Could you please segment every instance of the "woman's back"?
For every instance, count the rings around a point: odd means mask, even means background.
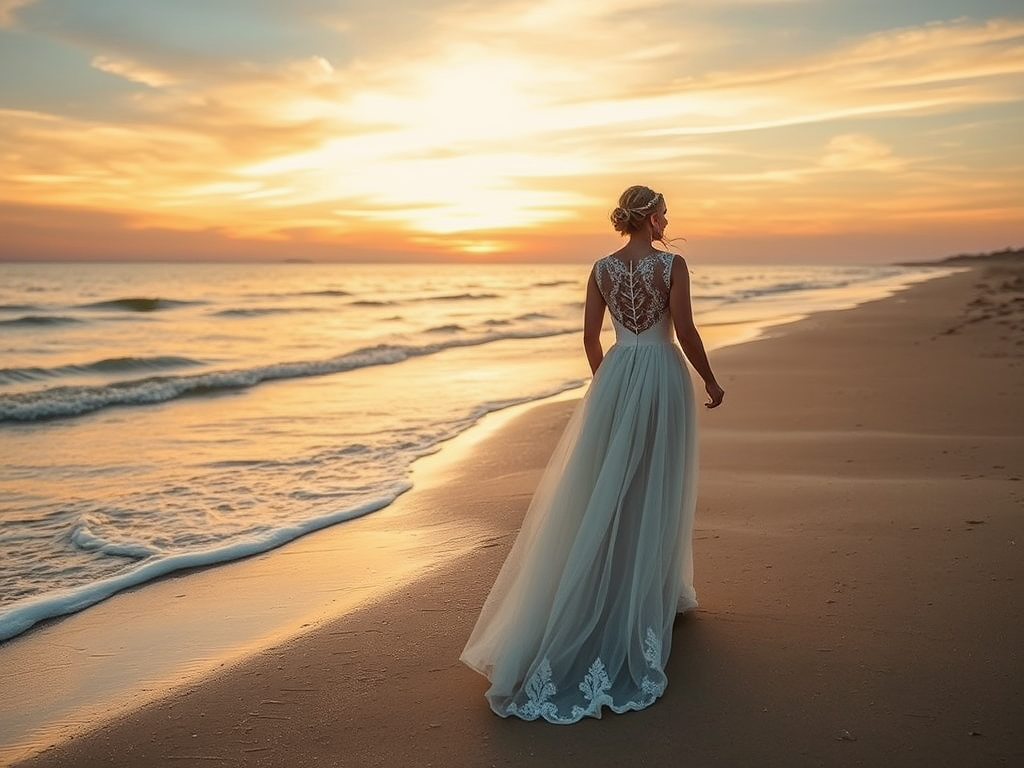
[[[670,333],[670,324],[661,322],[668,320],[672,265],[674,257],[671,253],[656,251],[635,261],[627,262],[613,255],[606,256],[595,263],[594,274],[598,287],[615,323],[618,343],[629,341],[630,334],[636,337],[657,326]],[[653,334],[660,341],[669,341],[671,337],[663,338],[664,333]]]

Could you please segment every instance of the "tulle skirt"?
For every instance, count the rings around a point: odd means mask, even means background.
[[[663,693],[667,682],[664,672],[675,614],[697,606],[693,587],[691,539],[696,492],[696,430],[692,383],[680,348],[665,341],[664,328],[647,344],[643,334],[635,343],[612,346],[566,428],[538,486],[517,539],[494,584],[460,659],[492,682],[485,696],[496,714],[568,724],[587,716],[600,717],[604,706],[617,713],[647,707]]]

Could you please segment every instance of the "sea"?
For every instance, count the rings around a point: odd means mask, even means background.
[[[590,378],[581,343],[583,299],[589,264],[32,263],[0,263],[0,641],[15,637],[44,620],[80,611],[120,591],[183,569],[222,563],[266,551],[310,532],[382,510],[411,488],[412,464],[494,411],[584,388]],[[691,264],[694,314],[709,349],[752,341],[779,326],[815,312],[844,308],[883,297],[949,270],[892,266],[736,266]]]

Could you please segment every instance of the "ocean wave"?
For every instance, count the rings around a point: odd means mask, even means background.
[[[729,302],[734,300],[735,296],[727,294],[699,293],[695,291],[692,296],[694,302],[707,302],[716,301]]]
[[[123,372],[150,369],[162,369],[199,366],[206,365],[203,361],[181,356],[156,356],[152,357],[121,357],[104,359],[78,367],[88,371],[98,371],[108,373]]]
[[[411,482],[395,482],[389,493],[356,507],[324,515],[267,531],[261,534],[201,550],[162,556],[143,557],[138,564],[119,574],[56,594],[22,600],[6,611],[0,611],[0,642],[15,636],[41,621],[76,612],[95,604],[121,591],[181,570],[217,564],[265,552],[310,532],[374,512],[392,503],[397,496],[411,488]],[[78,535],[79,542],[92,550],[107,547],[116,550],[120,545],[100,539],[83,527]],[[115,551],[109,554],[123,554]],[[146,550],[140,546],[139,552]]]
[[[577,284],[578,281],[570,280],[556,280],[552,281],[545,281],[534,283],[534,287],[556,287]]]
[[[501,298],[500,294],[490,293],[460,293],[456,294],[432,295],[412,297],[401,300],[387,300],[359,299],[349,302],[349,306],[379,307],[411,303],[421,303],[467,301],[485,300]]]
[[[239,308],[225,309],[210,313],[211,316],[234,317],[255,317],[279,314],[290,314],[316,312],[321,310],[314,307],[256,307],[252,308]]]
[[[339,289],[325,289],[323,290],[298,292],[291,295],[304,296],[319,296],[338,297],[351,296],[351,292]]]
[[[735,295],[735,300],[746,300],[768,296],[791,293],[796,293],[818,289],[842,287],[849,284],[849,281],[832,282],[828,281],[796,281],[794,282],[786,282],[769,285],[747,290],[740,290]]]
[[[128,357],[108,358],[86,364],[69,364],[50,368],[40,367],[6,368],[0,370],[0,384],[43,380],[53,378],[94,373],[112,374],[137,372],[147,370],[162,370],[205,365],[204,362],[185,357],[171,356],[157,356],[155,357]]]
[[[523,321],[528,321],[548,319],[552,319],[552,316],[548,314],[535,312],[526,313],[515,318],[516,320]]]
[[[800,294],[813,291],[830,290],[840,289],[866,282],[873,278],[886,277],[892,276],[887,273],[875,270],[866,277],[855,271],[849,271],[820,278],[778,282],[747,289],[739,287],[726,298],[732,302],[776,296],[786,294]]]
[[[4,320],[0,320],[0,326],[15,327],[51,326],[72,324],[82,322],[78,319],[73,317],[56,315],[26,315],[21,317]]]
[[[467,330],[464,327],[457,324],[449,324],[430,328],[425,331],[427,333],[454,333]]]
[[[77,549],[87,552],[97,552],[105,555],[140,560],[161,554],[158,550],[142,542],[117,542],[108,540],[93,532],[93,528],[97,526],[97,521],[88,516],[84,516],[74,524],[67,536],[69,543]]]
[[[277,299],[299,297],[319,296],[330,297],[345,297],[353,295],[350,291],[339,289],[321,289],[319,290],[289,291],[277,292],[261,292],[240,294],[241,297],[248,299]]]
[[[435,354],[451,348],[475,346],[506,340],[543,338],[579,332],[578,327],[515,332],[494,332],[480,336],[458,338],[418,346],[384,344],[363,348],[326,360],[289,362],[238,370],[213,372],[184,376],[164,376],[116,382],[100,386],[61,386],[40,391],[0,395],[0,422],[21,422],[74,417],[109,407],[147,405],[165,402],[186,396],[200,395],[223,390],[248,388],[267,381],[334,374],[367,367],[396,364],[410,358]]]
[[[454,294],[435,296],[427,296],[419,297],[410,300],[423,302],[444,301],[481,300],[500,298],[500,294],[488,293],[481,293],[477,294],[471,293],[461,293],[459,294]]]
[[[29,304],[0,304],[0,312],[33,312],[40,311],[40,306]]]
[[[78,309],[101,310],[115,310],[133,312],[150,312],[195,304],[196,302],[157,298],[135,297],[127,297],[79,305]]]

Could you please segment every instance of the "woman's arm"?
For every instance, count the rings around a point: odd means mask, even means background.
[[[603,350],[600,337],[604,321],[606,303],[598,286],[594,269],[593,268],[588,279],[585,304],[584,317],[583,343],[592,374],[595,374],[603,359]]]
[[[710,400],[705,405],[709,408],[714,408],[721,404],[724,397],[724,391],[715,378],[701,338],[693,320],[689,274],[685,261],[678,255],[673,258],[669,303],[676,334],[685,355],[704,382]]]

